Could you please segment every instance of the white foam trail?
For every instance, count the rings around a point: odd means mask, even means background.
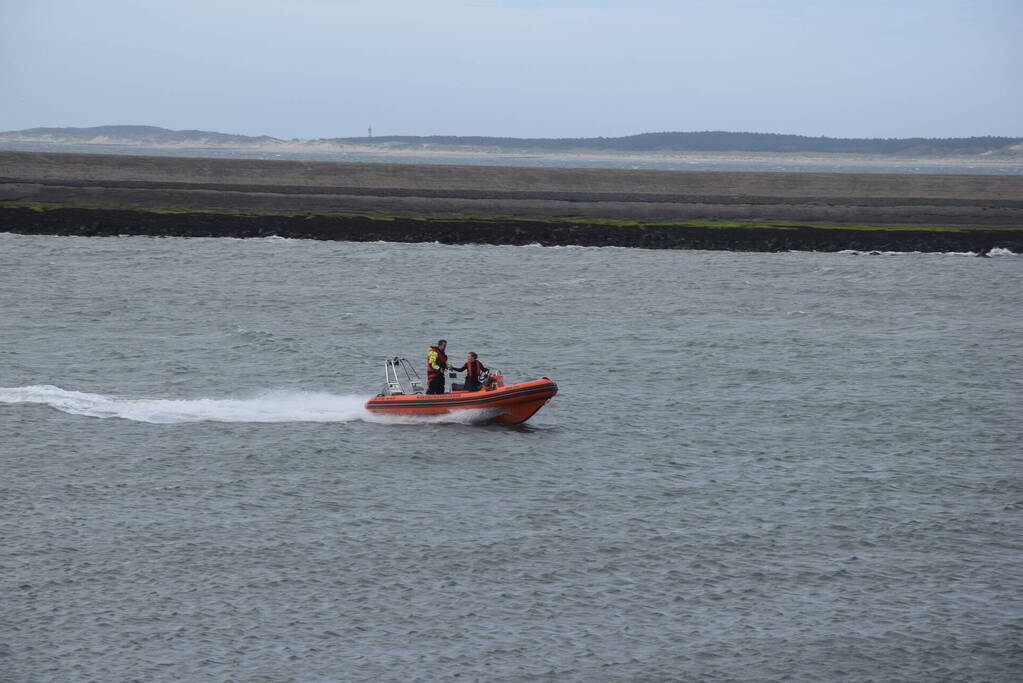
[[[142,422],[162,424],[209,421],[226,422],[345,422],[364,419],[369,415],[363,406],[367,397],[313,392],[281,391],[268,391],[248,398],[226,399],[201,398],[193,399],[126,398],[64,390],[55,386],[40,385],[12,388],[0,388],[0,402],[9,404],[26,403],[45,404],[67,413],[102,418],[115,417]]]
[[[244,398],[228,398],[170,399],[117,397],[66,390],[48,384],[0,389],[0,404],[42,404],[70,414],[101,418],[117,418],[156,424],[203,422],[252,422],[269,423],[292,422],[348,422],[357,420],[386,424],[435,424],[439,423],[478,424],[492,416],[492,412],[485,410],[467,410],[439,416],[381,416],[370,413],[363,408],[368,396],[331,394],[326,392],[266,391]]]

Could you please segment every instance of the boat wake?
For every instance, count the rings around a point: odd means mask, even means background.
[[[368,396],[335,394],[323,392],[288,391],[280,390],[260,392],[246,397],[181,399],[119,397],[72,391],[49,385],[0,388],[0,404],[42,404],[70,414],[101,418],[117,418],[155,424],[210,422],[272,423],[305,422],[336,423],[359,421],[389,424],[457,423],[469,424],[485,420],[487,415],[464,414],[419,418],[402,418],[374,415],[365,410],[364,404]]]

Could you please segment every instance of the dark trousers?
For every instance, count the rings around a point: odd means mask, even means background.
[[[477,378],[470,377],[466,377],[463,388],[467,391],[477,391],[482,388],[480,383]]]
[[[445,393],[445,380],[443,374],[428,375],[428,384],[426,394],[441,394]]]

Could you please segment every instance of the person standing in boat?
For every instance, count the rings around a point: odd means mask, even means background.
[[[429,347],[427,354],[427,394],[441,394],[445,393],[445,388],[444,371],[452,367],[448,361],[445,351],[447,343],[445,339],[440,339],[435,346]]]
[[[481,390],[482,386],[479,380],[481,373],[488,370],[479,360],[476,352],[469,352],[467,356],[466,363],[460,367],[452,369],[458,372],[466,372],[466,375],[463,387],[466,391],[476,391]]]

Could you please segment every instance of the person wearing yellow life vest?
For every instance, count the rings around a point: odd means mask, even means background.
[[[443,338],[437,342],[436,346],[429,347],[427,354],[427,394],[443,394],[445,390],[444,372],[451,367],[445,352],[447,342]]]

